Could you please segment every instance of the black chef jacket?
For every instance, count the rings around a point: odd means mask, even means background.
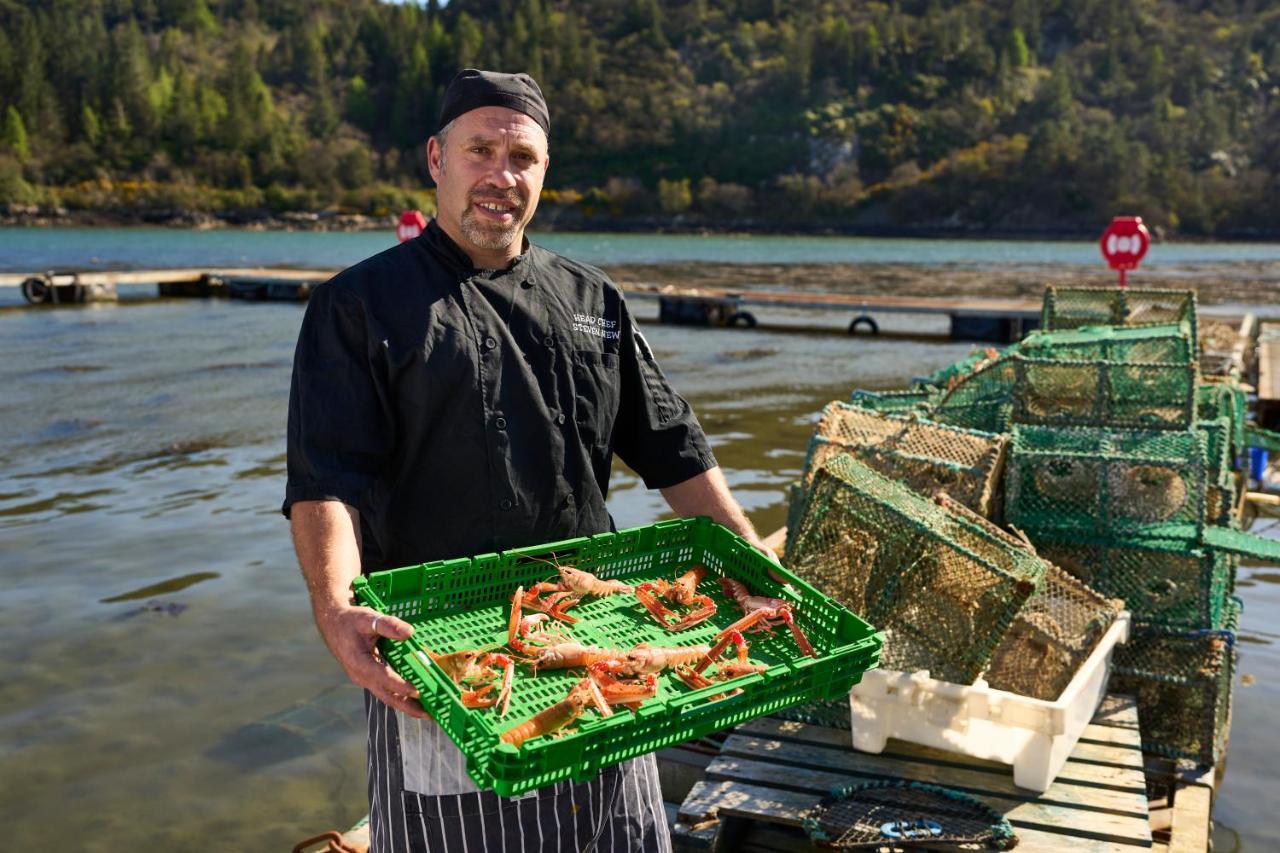
[[[480,272],[433,220],[419,237],[362,261],[313,291],[296,347],[289,411],[285,516],[296,501],[338,500],[360,511],[364,572],[602,532],[612,528],[605,504],[612,458],[615,452],[654,489],[675,485],[717,464],[691,408],[666,382],[616,286],[600,271],[532,245],[504,271]]]

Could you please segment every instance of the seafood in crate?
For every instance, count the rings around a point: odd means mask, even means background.
[[[416,633],[406,641],[382,640],[379,651],[419,692],[423,706],[466,756],[468,772],[476,783],[507,797],[564,779],[585,780],[606,766],[804,701],[843,697],[864,672],[876,665],[881,640],[869,624],[778,566],[739,537],[706,518],[693,518],[476,557],[407,567],[358,578],[354,586],[358,600],[413,623]],[[709,661],[712,684],[690,688],[675,671],[701,662],[743,614],[719,587],[721,578],[734,578],[762,597],[786,602],[789,615],[813,648],[814,658],[800,652],[790,631],[748,634],[752,668],[721,682],[716,672],[734,673],[735,660]],[[491,649],[510,642],[517,669],[505,718],[488,709],[465,708],[457,685],[439,667],[425,663],[415,652],[428,646],[439,655],[465,649]],[[573,624],[554,621],[545,612],[520,613],[527,596],[512,593],[545,581],[549,563],[570,566],[632,588],[633,592],[580,599],[573,608]],[[718,605],[715,614],[677,634],[659,624],[633,590],[644,583],[680,577],[698,563],[707,573],[695,590]],[[599,690],[608,714],[587,694]],[[777,612],[757,619],[782,618]]]

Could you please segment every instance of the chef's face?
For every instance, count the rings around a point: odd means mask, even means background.
[[[525,114],[502,107],[491,106],[474,109],[457,117],[442,134],[428,140],[428,166],[437,186],[437,220],[443,230],[470,255],[476,266],[484,268],[503,266],[521,252],[525,228],[535,211],[549,162],[546,135],[538,124]]]

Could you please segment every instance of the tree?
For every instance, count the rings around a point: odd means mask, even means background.
[[[660,180],[658,184],[658,196],[660,208],[664,214],[675,215],[683,213],[691,207],[693,202],[691,184],[688,178],[677,180]]]
[[[1025,68],[1029,63],[1030,54],[1023,33],[1019,28],[1015,27],[1010,31],[1007,47],[1007,53],[1010,64],[1013,68]]]
[[[15,107],[11,105],[5,110],[5,118],[3,127],[0,131],[0,144],[20,163],[26,164],[31,157],[26,130],[21,115]]]

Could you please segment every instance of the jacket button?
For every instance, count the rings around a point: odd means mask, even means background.
[[[575,503],[575,499],[573,494],[569,494],[566,498],[565,501],[567,505],[571,506]]]
[[[497,344],[496,339],[492,337],[485,337],[484,344],[485,348],[491,350],[495,348]]]
[[[507,423],[505,417],[497,417],[494,422],[497,429],[502,430],[506,429]]]
[[[501,509],[505,511],[512,509],[514,503],[509,499],[502,499],[500,503]]]
[[[557,424],[563,425],[566,421],[566,417],[563,413],[559,413],[556,417]]]
[[[554,348],[555,344],[554,337],[549,336],[544,339],[544,345],[548,348]]]

